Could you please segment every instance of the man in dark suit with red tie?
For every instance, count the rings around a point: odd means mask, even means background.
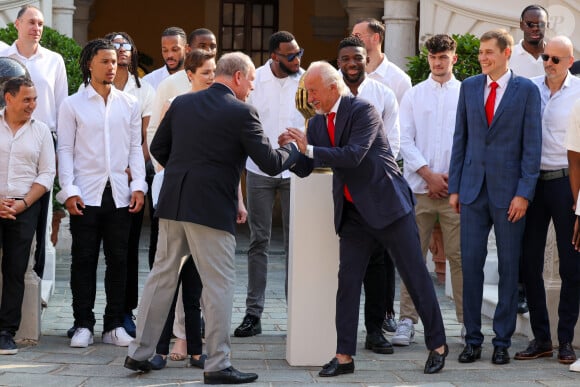
[[[514,39],[504,30],[493,30],[482,34],[478,57],[482,68],[482,74],[463,80],[460,91],[448,183],[450,205],[460,214],[463,287],[464,324],[466,328],[465,347],[458,360],[463,363],[471,363],[481,357],[481,347],[484,339],[481,329],[481,310],[483,293],[484,271],[489,233],[493,224],[495,230],[498,258],[499,282],[498,302],[493,321],[494,332],[492,364],[507,364],[510,360],[508,351],[516,324],[518,297],[518,272],[526,210],[533,197],[540,168],[541,138],[540,96],[537,87],[529,79],[513,75],[508,66]]]
[[[417,228],[414,218],[414,200],[410,189],[399,170],[386,139],[381,118],[373,106],[365,100],[349,96],[341,75],[327,62],[313,62],[305,74],[304,82],[308,95],[308,101],[318,113],[309,123],[307,134],[290,128],[278,138],[280,145],[295,140],[302,155],[291,170],[301,177],[309,175],[315,167],[330,167],[333,171],[333,194],[335,210],[334,218],[336,231],[340,239],[340,249],[336,314],[337,344],[336,355],[319,373],[322,378],[355,372],[352,356],[356,354],[357,332],[361,287],[370,257],[377,243],[382,244],[392,257],[424,323],[426,345],[430,351],[424,373],[436,373],[443,368],[448,351],[442,318],[432,281],[423,260]]]

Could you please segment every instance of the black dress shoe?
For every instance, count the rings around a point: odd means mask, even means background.
[[[551,341],[543,341],[531,340],[526,350],[515,353],[514,359],[519,360],[527,360],[536,359],[542,357],[553,357],[553,347]]]
[[[126,356],[124,367],[129,369],[135,371],[149,372],[152,368],[152,364],[147,360],[143,360],[143,361],[136,360],[128,356]]]
[[[470,344],[466,344],[463,350],[460,354],[458,358],[459,363],[469,363],[476,362],[474,361],[481,358],[481,346],[472,345]]]
[[[393,333],[396,332],[397,327],[397,323],[395,319],[395,315],[393,314],[394,315],[387,314],[387,315],[384,321],[383,320],[382,328],[384,331]]]
[[[445,359],[449,352],[448,344],[444,344],[444,353],[440,354],[434,350],[430,351],[428,358],[425,365],[424,372],[426,374],[431,374],[436,373],[443,369],[445,364]]]
[[[245,373],[241,372],[231,366],[227,368],[220,371],[208,372],[204,372],[204,383],[213,385],[218,384],[238,384],[249,383],[255,381],[258,377],[258,375],[254,373]]]
[[[319,376],[324,377],[331,377],[340,375],[345,374],[353,373],[355,368],[354,361],[353,359],[350,363],[342,364],[339,363],[337,358],[335,356],[330,362],[324,365],[322,369],[319,373]]]
[[[390,354],[395,353],[392,344],[383,336],[382,332],[375,332],[370,334],[367,334],[365,344],[365,349],[369,349],[376,353],[381,354]]]
[[[529,311],[526,294],[523,284],[519,284],[518,287],[518,296],[517,313],[519,314],[523,314],[528,312]]]
[[[510,361],[510,357],[507,348],[502,346],[494,346],[494,350],[492,356],[492,363],[495,364],[499,365],[508,364]]]
[[[189,362],[190,366],[202,369],[204,369],[205,362],[207,358],[207,355],[202,353],[199,359],[196,359],[192,356],[190,357]]]
[[[571,343],[567,342],[569,343],[560,343],[558,351],[558,359],[559,363],[564,364],[570,364],[575,362],[577,358],[574,350]]]
[[[243,320],[241,324],[235,329],[234,334],[235,337],[249,337],[257,335],[262,333],[260,318],[255,316],[250,315],[246,315]]]

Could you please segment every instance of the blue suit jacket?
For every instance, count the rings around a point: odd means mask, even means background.
[[[458,193],[461,204],[470,204],[477,198],[485,180],[489,198],[492,204],[499,208],[508,208],[514,196],[520,196],[532,200],[539,172],[541,152],[541,100],[537,87],[527,78],[516,76],[512,75],[494,117],[490,127],[487,123],[483,97],[486,84],[486,76],[482,74],[465,79],[461,85],[449,173],[449,194]]]
[[[371,227],[381,229],[410,212],[414,205],[414,200],[410,189],[403,177],[395,161],[384,133],[382,119],[373,106],[363,99],[347,96],[341,98],[335,121],[335,138],[336,146],[332,147],[328,134],[325,116],[317,115],[309,121],[307,132],[308,143],[314,146],[314,160],[302,155],[291,170],[301,177],[308,176],[314,167],[331,167],[333,171],[333,193],[335,212],[335,230],[339,231],[342,219],[344,201],[343,186],[347,185],[355,206],[360,214]]]

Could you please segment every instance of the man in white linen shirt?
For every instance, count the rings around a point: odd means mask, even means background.
[[[132,339],[123,328],[125,297],[126,267],[130,220],[130,214],[139,212],[143,206],[144,194],[147,190],[143,153],[141,147],[141,120],[139,102],[132,96],[118,90],[112,86],[117,67],[117,53],[112,43],[102,38],[88,42],[81,52],[80,62],[85,88],[64,100],[59,113],[58,141],[59,176],[62,189],[56,197],[65,205],[71,216],[70,223],[72,238],[71,288],[73,297],[73,310],[76,329],[70,343],[71,347],[86,347],[92,343],[95,320],[93,311],[96,287],[96,272],[100,245],[103,240],[106,265],[105,284],[107,302],[103,322],[103,342],[126,347]],[[128,166],[131,172],[130,183],[126,171]]]
[[[460,82],[453,76],[453,65],[457,62],[456,43],[448,34],[433,35],[425,44],[428,51],[428,60],[431,72],[428,79],[416,85],[406,93],[400,106],[399,115],[401,126],[401,151],[405,164],[403,169],[404,175],[416,197],[415,216],[419,231],[423,256],[426,256],[434,225],[438,220],[441,227],[446,254],[449,264],[457,321],[463,324],[462,290],[463,286],[460,245],[460,216],[448,205],[448,175],[460,87]],[[400,317],[397,333],[393,338],[393,344],[402,341],[408,344],[414,333],[414,326],[418,321],[418,314],[405,286],[401,283],[400,292]]]
[[[264,307],[267,278],[268,254],[270,243],[274,202],[277,192],[280,196],[284,238],[284,260],[286,268],[285,289],[287,295],[288,251],[290,200],[290,171],[285,171],[273,177],[263,172],[250,157],[246,164],[246,194],[248,210],[248,222],[250,230],[250,244],[248,250],[248,280],[245,317],[233,333],[237,337],[248,337],[261,333],[261,317]],[[278,136],[289,127],[304,129],[304,119],[295,106],[295,94],[304,71],[300,66],[301,58],[304,52],[290,32],[279,31],[270,36],[269,42],[270,59],[256,70],[255,88],[247,101],[257,109],[265,134],[269,139],[271,144],[277,144]]]
[[[48,125],[51,132],[55,133],[57,129],[57,116],[60,105],[68,93],[68,86],[66,70],[63,59],[59,54],[45,48],[39,44],[43,32],[44,20],[42,12],[37,7],[26,5],[19,10],[14,25],[18,32],[18,38],[10,47],[1,51],[0,56],[6,56],[18,60],[26,67],[35,86],[38,97],[34,117]],[[36,233],[36,242],[34,271],[42,278],[44,272],[45,258],[46,228],[51,192],[47,192],[41,199],[41,208]]]
[[[0,249],[3,253],[2,258],[2,299],[0,307],[0,354],[15,354],[18,350],[13,338],[20,325],[22,305],[25,290],[24,277],[29,260],[30,252],[40,210],[39,200],[52,186],[56,170],[54,148],[50,131],[44,123],[30,118],[36,106],[36,92],[31,80],[23,77],[9,79],[4,85],[5,109],[0,110]]]
[[[366,71],[369,78],[376,80],[390,88],[395,94],[397,98],[397,103],[400,104],[405,93],[412,86],[410,77],[401,69],[396,65],[388,60],[387,55],[382,52],[382,46],[385,36],[385,28],[384,24],[373,18],[357,20],[352,30],[352,35],[356,36],[362,40],[365,46],[369,60],[366,67]],[[387,281],[388,285],[387,296],[387,314],[383,325],[383,329],[390,332],[395,332],[397,325],[395,318],[394,306],[395,290],[395,267],[391,260],[387,260]],[[397,157],[396,153],[392,154]]]
[[[551,219],[555,228],[559,260],[559,273],[562,280],[558,310],[559,319],[557,333],[559,343],[558,361],[563,364],[571,364],[577,359],[572,345],[580,304],[580,253],[576,251],[571,243],[574,227],[575,217],[573,207],[575,203],[568,174],[568,162],[566,144],[566,134],[574,104],[580,97],[580,80],[569,73],[569,69],[574,61],[572,43],[568,37],[556,36],[548,42],[541,57],[544,62],[545,75],[531,79],[540,90],[542,118],[542,140],[540,174],[536,185],[534,199],[531,203],[527,212],[523,243],[523,260],[522,274],[527,296],[533,338],[526,349],[517,353],[514,358],[520,360],[526,360],[553,356],[553,350],[543,277],[545,244]]]
[[[384,84],[393,90],[397,98],[397,102],[400,104],[405,93],[412,86],[410,77],[400,68],[396,65],[388,60],[386,54],[382,52],[382,46],[385,36],[385,26],[379,21],[372,18],[366,18],[357,21],[353,27],[352,34],[361,39],[365,45],[369,59],[366,69],[369,77],[378,81]]]
[[[400,132],[396,97],[392,90],[383,84],[368,77],[365,72],[368,59],[364,43],[357,36],[350,36],[345,38],[338,44],[337,63],[344,82],[348,87],[351,95],[364,99],[372,104],[379,113],[383,122],[383,129],[386,134],[391,152],[395,157],[399,150]],[[386,354],[393,354],[393,348],[383,335],[381,329],[387,313],[387,301],[389,281],[387,276],[388,262],[392,267],[391,259],[382,246],[378,246],[371,256],[363,282],[365,290],[365,324],[367,332],[365,347],[377,353]]]
[[[145,75],[143,79],[151,85],[155,89],[157,89],[158,85],[165,79],[171,75],[183,69],[183,67],[186,51],[186,33],[181,27],[168,27],[162,32],[161,39],[161,48],[164,64],[165,65]]]
[[[538,4],[526,6],[521,14],[520,23],[520,28],[523,33],[523,38],[518,44],[514,45],[512,54],[509,61],[510,68],[518,75],[530,78],[544,75],[544,69],[543,62],[540,56],[543,52],[546,45],[545,36],[545,31],[548,24],[548,14],[546,9]]]
[[[2,41],[0,41],[0,50],[2,50],[8,47],[9,47],[9,45]]]

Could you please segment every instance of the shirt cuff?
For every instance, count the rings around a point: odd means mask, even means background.
[[[314,154],[313,150],[314,146],[309,144],[306,149],[305,155],[309,158],[312,159],[314,158]]]

